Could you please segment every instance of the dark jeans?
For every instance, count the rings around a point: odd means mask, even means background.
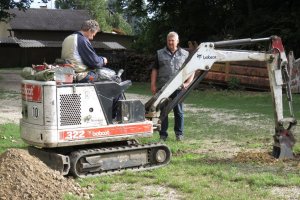
[[[77,82],[80,83],[86,83],[92,81],[94,81],[98,79],[98,75],[93,71],[90,71],[88,72],[86,77],[79,81]]]
[[[183,135],[184,121],[184,117],[183,104],[181,103],[179,104],[177,104],[173,109],[175,121],[174,122],[174,131],[176,135],[176,136]],[[161,126],[161,131],[159,132],[161,137],[168,137],[168,132],[167,134],[168,126],[168,116],[162,121]],[[180,93],[181,90],[177,90],[169,97],[173,99]]]

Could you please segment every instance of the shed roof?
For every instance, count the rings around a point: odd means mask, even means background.
[[[46,47],[62,47],[62,41],[39,41],[42,42],[45,46]]]
[[[22,48],[34,48],[53,47],[57,47],[61,48],[62,46],[62,41],[53,41],[37,40],[33,40],[19,39],[15,37],[0,37],[0,45],[3,44],[14,44],[18,45]],[[94,48],[98,48],[108,50],[125,50],[126,48],[117,42],[105,42],[91,41],[92,45]]]
[[[126,48],[117,42],[103,42],[93,41],[91,42],[93,47],[96,48],[111,49],[117,50],[115,49],[121,50],[125,50]]]
[[[116,42],[103,42],[104,45],[111,49],[127,49],[125,47],[120,44]]]
[[[26,40],[20,39],[18,43],[20,47],[28,48],[29,47],[45,47],[45,46],[42,42],[35,40]]]
[[[13,37],[0,37],[0,44],[16,44],[17,42],[17,38]]]
[[[71,31],[80,30],[82,22],[86,20],[90,19],[90,15],[89,15],[87,10],[75,10],[63,9],[65,10],[57,9],[28,9],[24,11],[21,11],[17,9],[12,9],[8,11],[16,16],[9,21],[10,25],[13,30],[40,30],[55,31],[59,30],[64,31]]]

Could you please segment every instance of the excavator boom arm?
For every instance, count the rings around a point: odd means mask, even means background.
[[[214,63],[218,62],[239,61],[266,61],[270,60],[273,54],[252,51],[230,50],[221,50],[215,49],[215,45],[218,46],[222,46],[232,44],[232,45],[243,44],[247,42],[254,42],[250,39],[243,39],[241,40],[234,40],[231,42],[227,41],[222,43],[223,42],[207,43],[201,43],[198,47],[187,59],[183,65],[180,71],[176,74],[174,78],[168,81],[165,86],[148,101],[145,106],[146,111],[153,111],[157,110],[158,106],[165,100],[177,89],[194,73],[199,70],[205,71],[209,71]]]
[[[292,132],[292,128],[296,125],[296,120],[294,117],[292,106],[292,99],[289,85],[290,83],[287,66],[288,62],[280,37],[272,36],[272,37],[256,39],[245,39],[225,41],[201,43],[193,53],[192,52],[181,68],[173,78],[169,80],[161,90],[157,93],[145,104],[146,116],[149,119],[153,121],[158,120],[154,124],[159,130],[159,123],[164,119],[177,103],[182,102],[187,95],[197,83],[204,79],[204,78],[215,62],[252,61],[257,61],[266,62],[269,78],[274,110],[275,129],[273,153],[275,157],[284,158],[289,158],[293,156],[292,152],[292,148],[295,142]],[[237,50],[228,50],[216,49],[223,47],[249,44],[270,41],[270,48],[269,52]],[[188,88],[181,91],[177,97],[171,100],[169,98],[173,92],[182,86],[182,85],[193,73],[197,74]],[[286,89],[288,98],[291,118],[284,118],[283,113],[283,102],[282,97],[283,86]],[[284,127],[285,123],[289,124],[287,128]]]

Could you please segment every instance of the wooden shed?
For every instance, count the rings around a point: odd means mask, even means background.
[[[0,67],[20,67],[29,66],[32,64],[39,64],[43,62],[52,63],[55,59],[60,57],[61,51],[61,46],[63,39],[75,31],[80,30],[82,22],[91,18],[89,14],[86,10],[73,10],[51,9],[29,9],[24,12],[17,9],[11,9],[9,12],[16,16],[7,22],[0,22],[0,52],[2,56],[0,58]],[[133,36],[122,35],[101,32],[96,35],[92,43],[98,54],[104,54],[109,57],[114,55],[119,52],[129,50],[134,38]]]

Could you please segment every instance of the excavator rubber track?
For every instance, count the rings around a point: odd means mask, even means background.
[[[152,144],[134,144],[126,146],[114,147],[103,148],[85,149],[78,150],[70,154],[70,171],[73,176],[82,178],[86,177],[95,176],[108,175],[122,172],[126,170],[136,171],[140,171],[152,169],[160,167],[167,165],[170,161],[171,156],[171,152],[169,148],[165,145],[160,143],[154,143]]]
[[[83,148],[73,149],[69,151],[63,152],[59,150],[38,148],[31,146],[27,148],[30,154],[37,157],[45,163],[49,167],[59,172],[63,175],[71,174],[76,177],[83,177],[107,175],[118,173],[120,173],[126,170],[137,171],[152,169],[165,166],[170,162],[171,156],[171,151],[166,145],[161,143],[140,144],[135,140],[130,141],[122,141],[122,145],[102,146],[97,147],[97,146]]]

